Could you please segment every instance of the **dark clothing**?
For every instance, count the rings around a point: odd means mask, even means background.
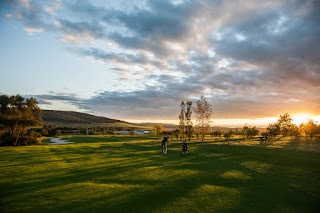
[[[183,150],[181,151],[187,151],[188,147],[188,146],[185,142],[183,145]]]
[[[188,150],[188,146],[186,141],[183,142],[183,147],[181,153],[181,155],[186,154],[190,155],[190,152]]]
[[[168,137],[163,137],[162,142],[162,154],[166,154],[167,152],[167,147],[166,142],[168,141]]]
[[[183,147],[182,151],[186,152],[188,148],[187,142],[185,140],[183,143]]]
[[[162,142],[162,144],[166,143],[168,140],[168,138],[167,137],[163,137]]]

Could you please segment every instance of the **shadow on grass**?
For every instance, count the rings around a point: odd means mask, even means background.
[[[29,154],[25,151],[21,156],[10,153],[10,160],[16,159],[15,167],[0,167],[1,171],[7,170],[7,176],[1,176],[1,211],[29,211],[40,210],[86,212],[90,211],[113,212],[184,212],[188,211],[203,212],[270,212],[293,211],[312,212],[318,208],[320,172],[318,166],[320,155],[307,152],[296,152],[281,150],[266,149],[262,147],[249,147],[196,143],[190,144],[191,156],[180,156],[181,144],[177,143],[169,144],[168,155],[160,155],[160,144],[150,143],[117,143],[103,142],[98,138],[95,144],[76,144],[30,150]]]
[[[159,139],[155,137],[152,137],[148,135],[132,135],[134,136],[128,135],[106,135],[104,136],[65,136],[60,138],[64,139],[69,140],[76,143],[87,143],[106,142],[123,142],[144,141],[148,141],[152,140],[155,141],[159,141]]]

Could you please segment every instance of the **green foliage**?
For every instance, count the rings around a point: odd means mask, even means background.
[[[306,136],[308,136],[311,141],[315,139],[320,140],[320,125],[319,125],[312,120],[311,119],[306,123],[304,123],[300,125],[300,129],[304,132]]]
[[[216,130],[211,133],[213,136],[221,138],[221,137],[223,134],[221,130]]]
[[[61,134],[61,130],[55,130],[55,136],[60,136]]]
[[[40,144],[40,139],[39,141],[38,137],[36,137],[28,135],[24,135],[21,139],[21,144],[24,145]]]
[[[290,130],[292,125],[292,117],[287,113],[283,114],[285,115],[280,115],[278,120],[277,122],[279,126],[281,134],[284,136],[282,137],[286,137]]]
[[[63,138],[77,143],[65,145],[47,145],[23,147],[16,149],[9,147],[1,147],[0,152],[2,163],[0,167],[0,193],[1,201],[0,212],[66,212],[133,212],[255,212],[317,212],[319,208],[320,190],[320,152],[313,152],[238,145],[234,146],[218,145],[214,143],[189,143],[189,148],[192,153],[190,157],[180,157],[181,143],[170,142],[168,156],[161,155],[160,141],[155,138],[145,137],[133,137],[127,136],[81,136]]]
[[[286,137],[287,135],[294,136],[296,137],[300,135],[300,131],[298,127],[296,125],[292,124],[292,117],[287,113],[283,114],[285,115],[280,115],[278,120],[276,123],[272,123],[268,125],[266,132],[262,133],[261,143],[262,142],[266,144],[269,144],[276,140],[278,135],[282,134],[282,137]]]
[[[292,137],[297,137],[301,136],[301,134],[300,130],[298,126],[294,124],[293,123],[290,127],[289,131],[289,135]]]
[[[241,132],[242,136],[246,138],[247,139],[251,139],[255,136],[259,134],[259,131],[255,126],[253,127],[244,126]]]
[[[41,134],[44,136],[49,136],[49,132],[48,129],[44,128],[41,129]]]
[[[160,135],[163,131],[163,126],[161,124],[157,124],[153,126],[152,133],[158,137],[160,136]]]
[[[229,142],[231,141],[229,141],[233,135],[233,131],[231,130],[224,132],[223,136],[225,139],[226,140]]]
[[[22,141],[23,143],[22,139],[26,133],[28,128],[36,126],[42,126],[41,111],[39,107],[38,107],[36,99],[32,98],[24,98],[20,95],[12,96],[0,95],[0,124],[7,134],[5,141],[10,140],[10,145],[18,146]]]
[[[176,140],[180,140],[178,139],[182,140],[180,129],[176,129],[173,131],[174,137],[175,135]],[[180,137],[181,137],[181,138],[180,139]]]
[[[273,138],[279,135],[281,131],[280,128],[279,124],[277,123],[272,123],[268,125],[266,132],[268,135],[269,136]]]

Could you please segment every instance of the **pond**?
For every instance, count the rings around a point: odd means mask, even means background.
[[[73,143],[75,142],[71,142],[67,140],[64,140],[60,138],[51,138],[50,141],[49,145],[64,144],[68,144]]]

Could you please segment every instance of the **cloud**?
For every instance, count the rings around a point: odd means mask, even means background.
[[[276,10],[273,8],[251,14],[255,17],[250,16],[240,22],[233,22],[221,29],[222,38],[218,40],[213,39],[212,44],[215,48],[217,54],[237,60],[246,61],[259,66],[265,71],[264,78],[273,81],[286,79],[287,80],[303,80],[313,85],[319,85],[320,76],[319,67],[320,48],[319,44],[320,28],[318,24],[319,18],[318,12],[320,7],[318,2],[311,2],[307,2],[292,4],[293,3],[284,4]],[[245,35],[246,39],[242,41],[237,40],[235,35],[238,33]]]
[[[176,119],[179,112],[179,104],[182,99],[196,101],[203,93],[213,105],[216,116],[220,118],[249,118],[269,116],[276,116],[284,111],[295,112],[305,110],[319,114],[320,99],[314,96],[320,92],[320,28],[319,1],[244,1],[182,1],[178,3],[174,1],[159,0],[158,1],[116,2],[107,5],[97,1],[54,1],[47,3],[36,1],[2,1],[5,8],[3,14],[13,14],[23,24],[25,31],[31,34],[47,31],[57,34],[65,43],[67,50],[78,56],[107,64],[111,67],[108,71],[117,73],[119,82],[136,85],[134,89],[119,91],[100,91],[87,99],[79,99],[76,94],[60,95],[55,94],[39,95],[39,99],[64,101],[78,106],[83,109],[106,114],[111,117],[124,119],[151,118],[161,119],[165,118]]]

